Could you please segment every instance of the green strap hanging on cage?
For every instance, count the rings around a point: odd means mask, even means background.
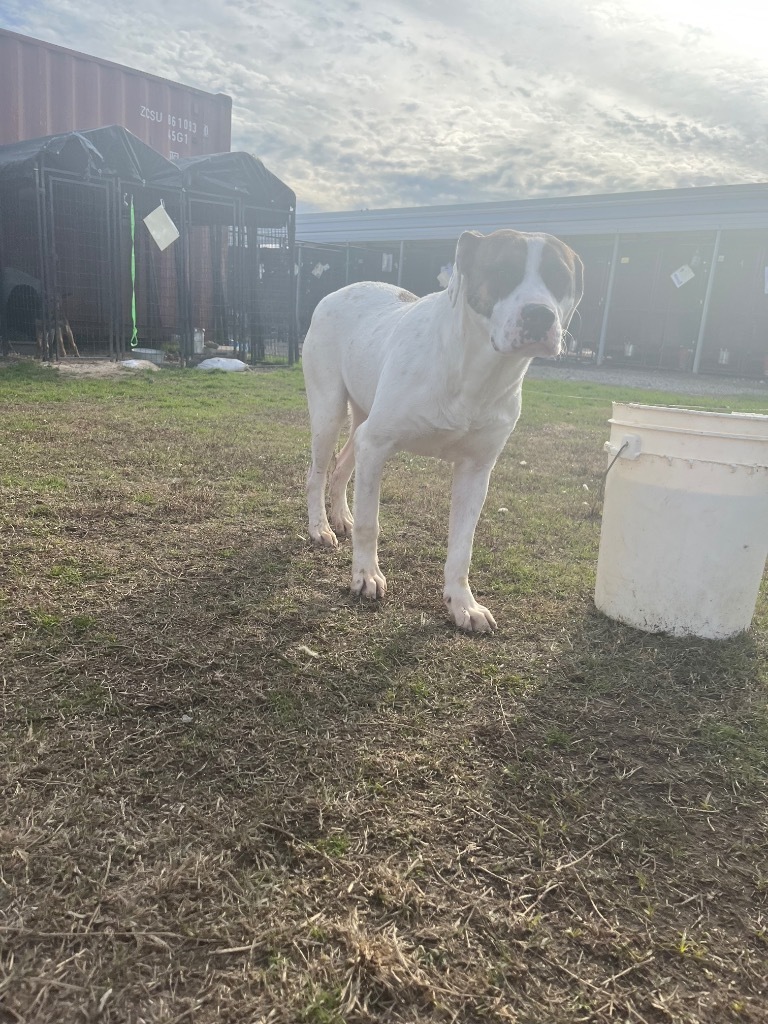
[[[137,317],[136,306],[136,289],[135,285],[136,271],[135,225],[135,220],[134,199],[131,195],[130,213],[131,235],[131,281],[132,295],[131,304],[132,326],[132,332],[129,345],[133,348],[138,347]]]

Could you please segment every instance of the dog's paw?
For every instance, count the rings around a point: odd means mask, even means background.
[[[384,597],[387,591],[387,581],[377,566],[373,571],[362,569],[354,570],[352,576],[351,593],[356,596],[361,596],[373,600]]]
[[[331,517],[331,522],[332,528],[338,539],[348,539],[352,537],[353,523],[351,516],[345,515],[334,516],[332,512]]]
[[[318,527],[310,527],[309,532],[312,541],[317,545],[334,548],[338,546],[338,541],[336,536],[330,526],[327,525]]]
[[[492,632],[497,629],[497,624],[491,612],[485,607],[476,602],[470,591],[454,596],[447,592],[444,595],[444,602],[457,627],[468,632]]]

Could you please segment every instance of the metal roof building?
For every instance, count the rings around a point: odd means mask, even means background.
[[[768,183],[707,187],[503,202],[355,211],[351,212],[297,214],[297,237],[306,242],[364,244],[375,242],[456,239],[463,230],[474,229],[485,233],[506,227],[527,231],[546,231],[555,235],[578,236],[611,235],[618,233],[658,233],[768,228]]]
[[[567,240],[585,261],[586,292],[568,352],[584,358],[661,368],[768,376],[768,183],[764,183],[529,200],[346,212],[297,214],[297,235],[305,264],[299,291],[305,300],[305,323],[314,304],[324,293],[349,281],[373,278],[392,281],[421,294],[437,289],[438,272],[452,261],[452,250],[461,231],[473,229],[486,233],[505,227],[526,231],[545,231]]]

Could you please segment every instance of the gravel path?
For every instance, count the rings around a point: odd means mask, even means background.
[[[533,378],[583,382],[590,381],[597,384],[622,386],[696,396],[725,395],[746,395],[765,398],[768,408],[768,381],[762,380],[642,370],[628,367],[599,367],[589,364],[577,364],[536,362],[528,369],[528,376]]]

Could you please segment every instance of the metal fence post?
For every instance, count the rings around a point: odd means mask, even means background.
[[[298,352],[301,329],[301,309],[303,248],[301,244],[296,245],[297,256],[296,265],[297,264],[295,290],[295,309],[296,339],[294,356],[297,361],[298,357]]]
[[[596,362],[598,366],[602,364],[604,360],[607,335],[608,320],[612,298],[615,278],[616,268],[619,256],[620,234],[616,233],[614,243],[608,282],[607,287]]]
[[[702,352],[709,310],[721,243],[722,229],[717,229],[713,252],[712,263],[707,285],[693,362],[692,371],[695,374],[699,373]]]

